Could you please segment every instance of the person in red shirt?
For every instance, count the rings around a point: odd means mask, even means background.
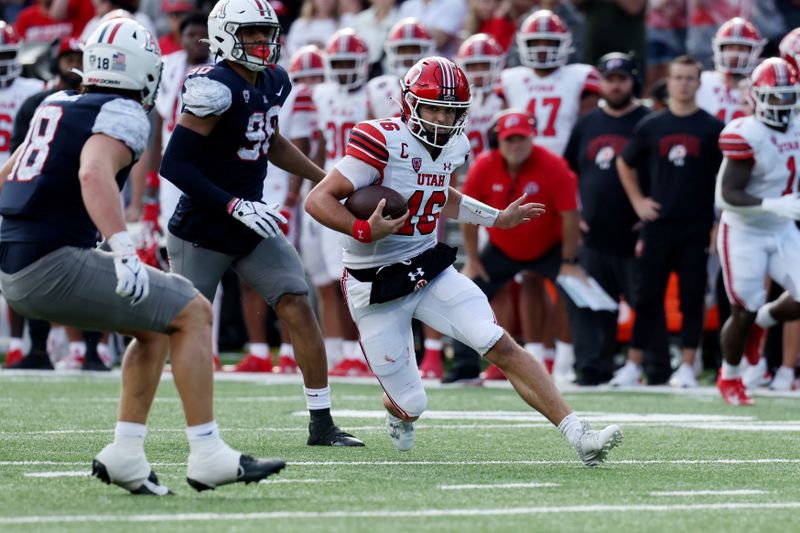
[[[533,271],[554,282],[558,275],[587,276],[578,264],[577,253],[580,234],[577,200],[577,178],[563,159],[545,148],[532,144],[535,133],[534,119],[523,111],[511,109],[502,113],[496,121],[498,148],[480,154],[468,171],[463,193],[501,210],[524,194],[529,201],[545,204],[547,212],[533,223],[507,230],[488,228],[489,244],[480,252],[478,245],[478,231],[476,226],[462,225],[467,261],[462,271],[481,288],[490,300],[499,289],[520,272]],[[479,362],[476,355],[457,348],[455,364],[465,375],[475,373]],[[564,298],[559,298],[559,339],[570,343]]]
[[[167,15],[169,24],[170,31],[158,39],[159,45],[163,55],[167,55],[177,51],[182,50],[181,41],[181,33],[180,29],[181,23],[185,16],[194,11],[195,7],[191,1],[185,0],[162,0],[162,11]]]
[[[67,23],[71,25],[71,32],[68,36],[79,38],[89,20],[95,16],[95,8],[92,0],[39,0],[36,11],[31,11],[31,15],[23,21],[18,21],[20,35],[26,34],[24,38],[28,41],[27,33],[33,28],[50,24],[58,24]]]
[[[64,39],[76,34],[72,20],[56,20],[50,17],[49,12],[52,0],[39,0],[36,4],[27,7],[21,11],[15,24],[15,29],[26,44],[35,43],[49,43],[56,39]]]

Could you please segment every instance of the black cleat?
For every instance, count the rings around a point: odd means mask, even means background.
[[[127,487],[123,487],[132,494],[137,495],[149,495],[156,496],[173,495],[172,491],[165,486],[161,485],[155,473],[151,470],[146,481],[136,489],[131,489]],[[96,477],[109,486],[112,482],[105,465],[99,461],[95,459],[92,464],[92,476]]]
[[[9,369],[32,370],[55,370],[49,358],[46,354],[44,356],[32,353],[27,355],[9,368]]]
[[[334,424],[328,425],[323,428],[315,427],[315,424],[309,424],[309,436],[307,444],[311,446],[334,446],[357,447],[364,447],[365,445],[361,440],[346,432],[342,431],[339,427]]]
[[[248,484],[260,481],[272,475],[279,473],[286,465],[285,461],[278,459],[257,459],[247,455],[240,455],[238,471],[236,478],[218,483],[215,487],[187,477],[187,483],[193,488],[199,492],[207,490],[213,490],[218,486],[232,483],[241,482]]]
[[[107,367],[102,361],[97,354],[96,351],[92,352],[87,350],[87,354],[86,354],[82,368],[82,370],[87,371],[102,371],[107,372],[111,370],[111,368]]]

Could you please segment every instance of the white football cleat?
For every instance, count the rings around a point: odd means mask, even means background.
[[[795,379],[795,373],[794,369],[781,366],[776,372],[774,377],[769,385],[769,390],[782,391],[791,391],[797,389],[797,383]]]
[[[407,422],[387,412],[385,420],[388,434],[397,449],[401,451],[407,451],[411,449],[414,443],[415,433],[413,422]]]
[[[635,364],[629,361],[626,361],[625,365],[618,370],[610,381],[609,384],[614,387],[634,387],[642,384],[642,368]]]
[[[113,483],[127,490],[133,494],[163,496],[173,493],[165,486],[160,484],[157,477],[150,467],[143,451],[139,453],[132,453],[112,443],[108,445],[97,455],[92,464],[92,475],[96,477],[107,484]]]
[[[278,459],[258,459],[242,454],[223,443],[211,453],[204,454],[190,453],[187,468],[187,483],[197,491],[212,490],[219,486],[239,482],[250,483],[259,481],[271,475],[279,473],[286,465],[285,461]]]
[[[767,367],[766,358],[760,357],[756,365],[750,365],[743,358],[744,364],[744,368],[742,372],[742,382],[747,389],[751,389],[769,385],[771,376]]]
[[[623,440],[623,433],[618,425],[611,425],[599,431],[589,429],[589,423],[583,420],[582,425],[583,432],[575,448],[581,461],[587,466],[594,467],[604,462],[610,450],[617,446]]]
[[[54,368],[57,370],[82,370],[85,357],[79,350],[71,350],[65,357],[55,363]]]
[[[693,366],[683,362],[672,375],[669,381],[669,384],[674,387],[683,388],[698,388],[698,383],[696,379]]]

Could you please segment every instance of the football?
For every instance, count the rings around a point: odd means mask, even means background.
[[[390,188],[377,185],[372,185],[355,190],[347,199],[344,206],[359,219],[367,220],[375,210],[380,200],[386,198],[386,203],[383,212],[385,218],[396,219],[402,216],[408,211],[408,207],[404,198],[396,191]]]

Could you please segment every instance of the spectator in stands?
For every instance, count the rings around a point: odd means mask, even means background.
[[[371,78],[386,72],[384,45],[390,29],[398,19],[398,13],[395,0],[370,0],[371,6],[357,15],[353,20],[352,26],[355,31],[368,45]]]
[[[93,0],[51,0],[48,16],[55,21],[67,21],[71,23],[73,32],[72,36],[78,38],[81,36],[86,25],[95,15],[96,10],[94,5]]]
[[[712,40],[719,26],[726,21],[736,17],[751,19],[753,0],[687,0],[688,11],[687,16],[687,32],[686,49],[688,54],[702,63],[704,69],[713,69],[713,59]]]
[[[157,39],[163,56],[165,56],[182,49],[181,42],[181,22],[188,14],[194,10],[194,4],[187,0],[162,0],[162,10],[166,17],[169,23],[169,32]]]
[[[132,18],[141,24],[153,35],[155,35],[155,30],[152,22],[146,14],[138,12],[139,0],[92,0],[95,10],[95,16],[87,22],[81,35],[81,40],[85,42],[94,30],[105,20],[104,17],[121,17]]]
[[[627,52],[632,52],[640,62],[645,58],[645,16],[646,0],[572,0],[583,14],[586,21],[586,49],[582,61],[594,64],[607,53],[621,50]]]
[[[498,0],[470,0],[466,23],[462,32],[464,41],[474,34],[483,33],[490,35],[506,52],[510,46],[518,25],[508,15],[511,8],[511,3]]]
[[[339,27],[339,14],[336,0],[305,0],[299,18],[290,26],[282,54],[288,58],[304,45],[314,44],[323,49],[328,39]]]
[[[442,56],[453,57],[457,51],[458,41],[457,36],[465,24],[467,13],[466,3],[462,0],[407,0],[399,7],[399,18],[414,17],[427,27],[436,42],[436,48]]]
[[[580,234],[577,201],[576,178],[563,159],[544,147],[532,144],[535,131],[534,118],[521,110],[509,109],[499,116],[495,127],[499,148],[480,154],[469,169],[463,189],[464,194],[502,210],[522,195],[527,195],[526,201],[545,204],[548,212],[533,223],[506,230],[488,228],[489,244],[482,252],[478,252],[477,225],[461,225],[467,260],[462,272],[474,281],[491,300],[495,293],[517,274],[524,271],[533,271],[554,282],[558,275],[586,276],[578,263],[577,252]],[[478,375],[479,358],[475,352],[464,350],[460,345],[453,377],[473,378]],[[559,326],[559,339],[569,343],[569,325],[562,322]],[[525,350],[531,352],[530,344],[534,339],[526,338]],[[559,305],[565,305],[564,299],[559,297]]]
[[[53,0],[39,0],[35,4],[25,8],[20,13],[15,24],[17,32],[26,44],[35,43],[48,43],[56,39],[70,38],[75,32],[72,20],[56,20],[50,17],[49,10]]]
[[[564,157],[578,176],[583,235],[583,246],[580,254],[582,267],[615,299],[622,294],[629,303],[633,302],[635,267],[634,249],[639,227],[638,218],[622,187],[616,170],[615,161],[633,134],[634,126],[650,112],[636,99],[642,80],[634,57],[621,53],[610,53],[600,59],[598,66],[601,76],[600,91],[605,105],[580,118],[572,131]],[[578,383],[582,385],[595,385],[609,381],[612,376],[612,360],[616,350],[617,330],[617,313],[579,309],[575,312],[573,323]],[[666,332],[659,336],[666,346]]]
[[[666,287],[671,272],[676,270],[680,283],[680,306],[683,317],[681,340],[683,361],[673,376],[672,384],[685,387],[697,386],[693,365],[702,332],[706,271],[710,234],[714,219],[714,190],[716,174],[722,159],[717,140],[723,127],[723,123],[698,107],[695,98],[700,83],[701,65],[689,56],[680,56],[671,63],[668,81],[669,101],[667,110],[647,116],[635,128],[633,137],[616,161],[621,182],[637,214],[644,224],[637,252],[639,259],[634,303],[636,315],[627,361],[611,382],[615,385],[637,385],[641,379],[644,350],[649,344],[663,308]],[[655,361],[648,375],[649,384],[662,383],[668,378],[669,361]],[[646,168],[650,189],[644,194],[637,168]]]
[[[650,89],[659,80],[666,77],[669,63],[675,58],[686,53],[686,0],[650,0],[647,4],[647,10],[645,19],[646,29],[646,58],[647,68],[645,78],[645,93],[649,93]]]

